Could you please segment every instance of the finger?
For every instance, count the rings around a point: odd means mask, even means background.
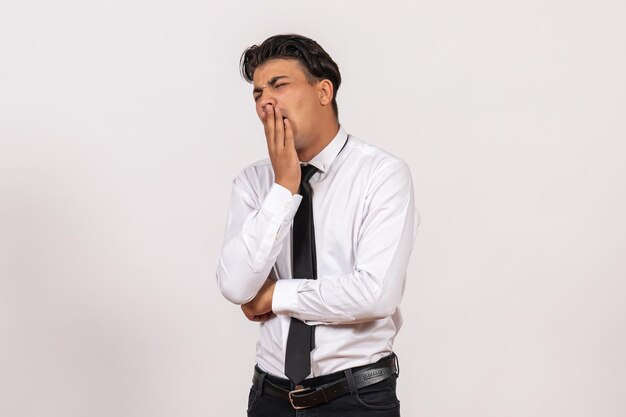
[[[250,319],[255,316],[255,314],[253,310],[249,304],[244,304],[246,305],[242,305],[241,308],[245,316]]]
[[[288,119],[284,119],[285,137],[285,148],[288,149],[295,149],[294,137],[292,128],[290,123]]]
[[[266,137],[268,144],[268,148],[271,150],[275,149],[275,119],[274,110],[271,105],[266,105],[266,116],[265,131]]]
[[[265,107],[262,107],[261,109],[261,113],[260,118],[264,127],[265,130],[266,126],[265,128],[266,122],[266,111]]]
[[[282,150],[285,145],[285,141],[284,134],[285,134],[283,121],[282,112],[279,108],[275,108],[275,143],[278,150]]]
[[[263,314],[259,316],[258,317],[260,322],[264,322],[269,320],[270,319],[274,316],[272,312],[268,312],[268,313]]]

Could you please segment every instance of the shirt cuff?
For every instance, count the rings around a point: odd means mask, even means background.
[[[298,318],[296,314],[298,303],[298,292],[300,285],[306,280],[296,279],[279,279],[276,283],[274,290],[272,302],[272,310],[274,314],[286,316],[292,316]]]
[[[292,195],[290,191],[281,185],[274,183],[265,197],[261,209],[273,214],[286,214],[291,211],[293,205],[299,203],[299,200],[302,200],[302,196],[298,201],[294,198],[298,195]]]
[[[266,211],[272,214],[281,214],[293,218],[301,200],[302,200],[302,196],[298,194],[292,195],[290,191],[284,187],[274,182],[269,192],[266,196],[262,204],[262,210]]]

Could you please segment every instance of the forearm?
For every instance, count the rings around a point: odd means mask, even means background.
[[[315,280],[279,280],[275,288],[272,309],[275,314],[295,317],[312,325],[323,324],[350,324],[375,320],[392,315],[399,304],[402,296],[401,291],[386,291],[378,284],[379,279],[364,271],[356,271],[350,274],[335,278]]]
[[[414,215],[412,206],[407,211],[407,216],[401,233],[397,235],[395,241],[391,239],[386,243],[382,237],[376,239],[379,243],[376,254],[364,248],[361,256],[364,261],[358,262],[355,270],[350,273],[313,280],[291,279],[281,279],[276,283],[272,308],[274,314],[292,316],[312,324],[339,324],[365,322],[375,320],[392,315],[400,304],[405,284],[406,272],[415,234]]]
[[[241,200],[235,191],[228,223],[225,241],[217,269],[217,278],[220,290],[225,298],[236,304],[243,304],[252,300],[262,286],[269,275],[283,244],[284,239],[288,236],[291,221],[301,198],[297,195],[293,196],[288,190],[275,184],[259,209],[251,208],[249,203],[243,207],[239,204]]]
[[[253,299],[270,274],[278,252],[280,251],[280,245],[269,253],[264,263],[255,262],[256,255],[250,252],[241,238],[235,238],[225,247],[217,267],[217,278],[220,290],[223,296],[232,303],[241,305],[246,303]]]

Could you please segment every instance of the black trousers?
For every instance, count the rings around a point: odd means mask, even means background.
[[[355,392],[334,399],[329,402],[305,409],[295,410],[287,400],[276,397],[263,392],[263,385],[269,383],[287,390],[293,389],[291,381],[266,374],[265,378],[261,379],[261,386],[252,386],[249,394],[247,416],[252,417],[400,417],[400,404],[396,395],[396,375],[375,384],[362,388]],[[347,375],[342,370],[335,373],[318,377],[307,379],[307,385],[321,385],[335,381]],[[360,367],[352,368],[353,373],[357,371]]]

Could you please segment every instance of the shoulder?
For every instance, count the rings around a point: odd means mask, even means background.
[[[371,179],[375,181],[390,176],[396,177],[397,176],[410,178],[411,174],[408,164],[401,158],[375,145],[368,143],[361,139],[350,135],[351,145],[351,158],[369,174]]]
[[[379,147],[366,142],[358,138],[354,138],[351,152],[346,162],[358,166],[358,175],[363,179],[363,197],[365,206],[369,211],[377,209],[386,209],[399,210],[403,207],[408,207],[412,202],[414,193],[412,176],[408,164],[401,158]]]
[[[257,196],[265,194],[274,182],[274,173],[269,158],[264,158],[248,165],[241,170],[235,177],[233,180],[233,187],[254,195]]]
[[[269,158],[264,158],[248,165],[241,170],[234,179],[235,181],[240,180],[249,182],[253,183],[265,177],[269,174],[269,175],[273,175],[273,172]]]

